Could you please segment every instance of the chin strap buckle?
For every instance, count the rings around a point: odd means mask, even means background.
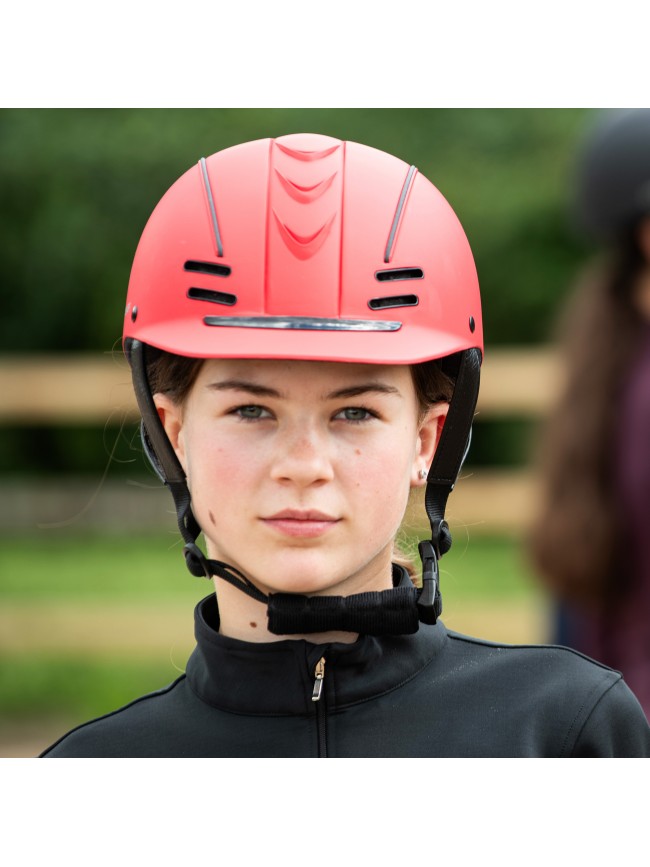
[[[422,588],[417,599],[418,615],[421,622],[431,625],[435,624],[442,611],[442,602],[439,587],[439,577],[438,556],[432,542],[428,540],[424,540],[419,543],[418,549],[422,562]]]
[[[196,577],[200,577],[211,578],[212,572],[207,559],[199,547],[193,541],[185,544],[183,551],[187,567],[191,574]]]

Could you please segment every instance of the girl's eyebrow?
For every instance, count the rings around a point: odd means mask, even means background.
[[[398,388],[382,383],[374,382],[364,383],[336,390],[327,395],[327,399],[332,399],[354,397],[371,392],[385,394],[394,394],[402,396]]]
[[[217,391],[225,391],[230,390],[245,391],[258,396],[273,397],[282,397],[281,393],[275,389],[245,380],[235,379],[230,379],[211,383],[206,388]]]
[[[285,396],[276,389],[250,381],[237,379],[229,379],[211,383],[206,388],[217,391],[226,391],[231,390],[244,391],[257,396],[280,398]],[[326,400],[349,398],[359,396],[366,393],[395,394],[401,397],[401,392],[396,387],[380,382],[369,382],[346,387],[333,391],[325,396]]]

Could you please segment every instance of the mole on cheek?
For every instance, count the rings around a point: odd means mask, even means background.
[[[251,621],[249,625],[253,628],[257,628],[257,624],[256,623]]]

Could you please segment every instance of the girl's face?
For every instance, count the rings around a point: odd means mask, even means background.
[[[264,592],[347,594],[391,587],[391,548],[406,507],[410,487],[424,484],[417,474],[431,462],[448,405],[439,403],[422,419],[408,366],[271,360],[221,359],[205,361],[184,406],[178,406],[162,393],[154,396],[159,414],[188,479],[194,513],[203,530],[209,555],[239,569]]]

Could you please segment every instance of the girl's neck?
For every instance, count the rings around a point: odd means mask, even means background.
[[[335,631],[320,633],[296,634],[284,636],[268,632],[266,605],[248,596],[230,584],[215,577],[214,581],[220,617],[220,633],[228,637],[244,641],[256,643],[274,642],[289,639],[303,639],[315,644],[338,642],[345,643],[352,643],[358,639],[358,633]]]

